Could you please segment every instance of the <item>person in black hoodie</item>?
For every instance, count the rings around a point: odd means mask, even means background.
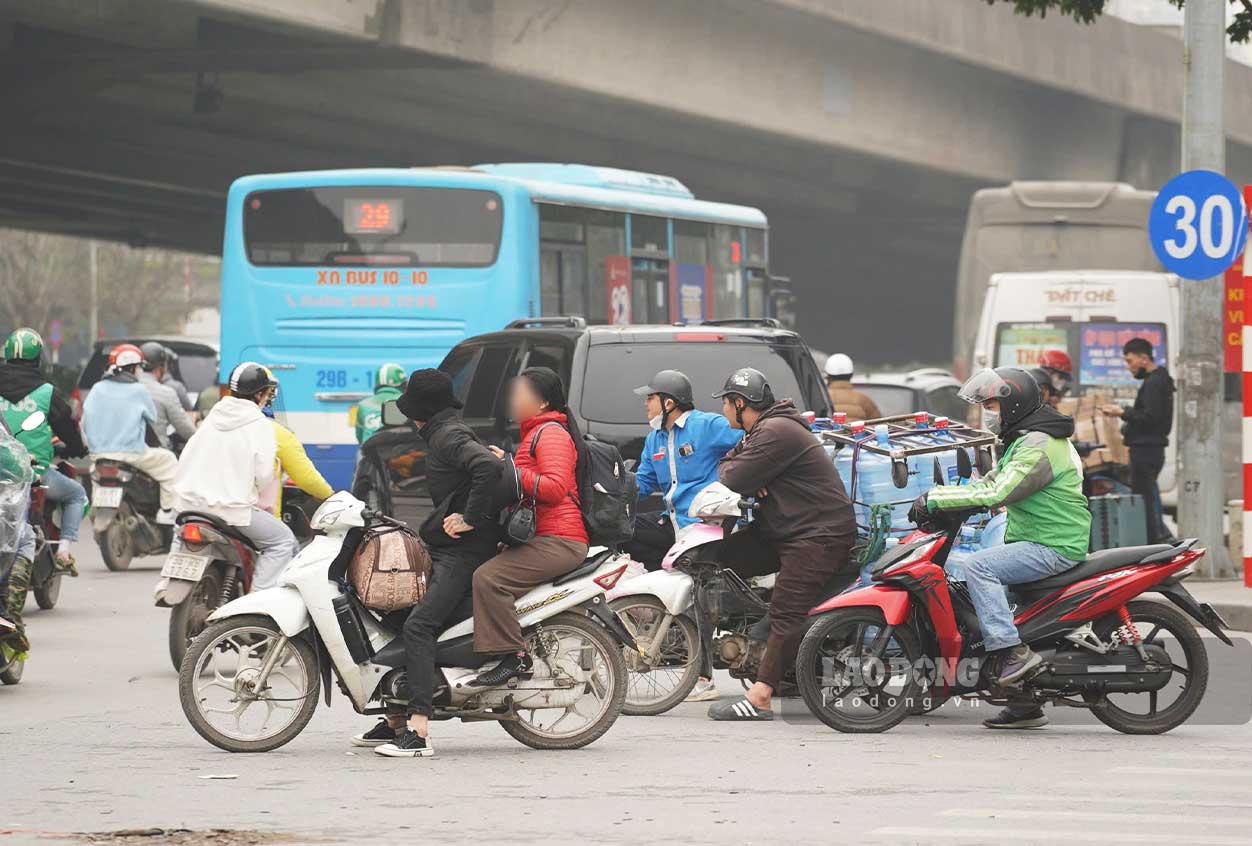
[[[462,420],[457,410],[463,406],[454,396],[450,377],[439,370],[425,369],[411,374],[404,395],[396,401],[400,412],[413,421],[426,445],[426,476],[434,509],[419,531],[432,559],[431,579],[424,600],[413,608],[402,628],[407,658],[407,681],[410,698],[407,709],[407,723],[402,715],[388,715],[370,730],[352,738],[355,746],[374,747],[376,753],[390,757],[431,757],[434,753],[427,732],[432,710],[436,638],[471,594],[474,571],[496,554],[498,543],[498,509],[494,505],[503,465]],[[446,516],[462,514],[461,529],[453,536],[443,530]]]
[[[1166,368],[1156,363],[1152,343],[1141,337],[1135,337],[1124,343],[1123,354],[1126,365],[1133,375],[1142,382],[1131,410],[1115,404],[1103,406],[1104,415],[1122,418],[1122,435],[1129,450],[1132,490],[1144,498],[1147,515],[1147,536],[1150,543],[1172,542],[1173,538],[1163,521],[1163,512],[1157,478],[1164,466],[1165,448],[1168,444],[1174,413],[1173,403],[1174,383]]]

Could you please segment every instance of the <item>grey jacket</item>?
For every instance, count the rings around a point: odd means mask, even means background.
[[[174,390],[169,386],[161,384],[150,372],[140,372],[139,381],[147,390],[156,408],[157,420],[153,427],[163,448],[170,448],[169,431],[171,427],[186,442],[195,432],[195,427],[186,413]]]

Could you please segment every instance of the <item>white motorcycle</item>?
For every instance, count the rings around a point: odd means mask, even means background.
[[[715,482],[702,489],[693,500],[688,513],[701,521],[679,529],[674,543],[662,560],[662,569],[627,579],[610,592],[610,606],[634,638],[635,647],[625,649],[625,661],[631,673],[623,713],[630,715],[657,715],[669,710],[687,698],[702,672],[710,673],[714,667],[728,669],[735,678],[751,679],[764,648],[761,640],[750,636],[749,627],[764,617],[774,574],[745,581],[719,565],[718,557],[722,541],[752,521],[754,502]],[[711,656],[704,656],[705,645],[711,645]]]
[[[311,519],[313,529],[323,531],[290,562],[277,587],[242,596],[215,610],[181,662],[179,686],[182,709],[196,731],[213,745],[231,752],[265,752],[279,747],[296,737],[312,717],[322,688],[328,704],[332,674],[359,714],[378,714],[408,704],[403,638],[327,575],[338,557],[351,555],[363,527],[379,523],[395,524],[347,493],[338,492],[324,502]],[[585,746],[603,735],[619,716],[626,693],[627,676],[622,645],[634,642],[609,609],[604,595],[626,571],[627,558],[596,549],[579,568],[524,595],[515,605],[534,665],[533,675],[496,688],[470,687],[482,661],[472,649],[473,621],[468,604],[437,641],[434,719],[493,720],[517,740],[535,749],[570,749]]]

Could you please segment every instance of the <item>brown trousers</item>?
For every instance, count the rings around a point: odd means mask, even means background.
[[[473,575],[474,647],[479,654],[500,654],[524,650],[525,643],[515,610],[515,601],[536,586],[572,571],[585,560],[588,548],[584,543],[554,536],[537,536],[524,545],[508,548],[478,568]]]
[[[721,559],[726,566],[745,578],[777,572],[769,609],[770,625],[765,651],[755,679],[777,690],[785,673],[793,667],[808,611],[824,598],[823,594],[845,588],[858,574],[850,555],[854,534],[824,536],[781,542],[770,542],[760,537],[755,530],[737,532],[725,541]]]

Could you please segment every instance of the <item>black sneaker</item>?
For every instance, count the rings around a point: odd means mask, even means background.
[[[395,741],[398,735],[397,731],[390,726],[386,719],[381,719],[379,723],[369,730],[354,736],[351,740],[352,746],[363,747],[375,747]]]
[[[406,728],[399,733],[394,742],[386,743],[375,748],[374,753],[389,757],[433,757],[435,753],[429,739],[421,737],[418,733],[410,728]]]
[[[478,675],[468,686],[475,687],[497,687],[503,685],[512,679],[530,675],[532,664],[529,655],[523,653],[505,656],[496,666]]]
[[[1032,729],[1045,727],[1049,722],[1041,707],[1021,707],[1009,706],[1004,708],[996,715],[983,721],[985,727],[995,729]]]
[[[997,682],[998,686],[1011,686],[1021,682],[1026,678],[1042,664],[1042,658],[1023,643],[1010,648],[1002,654]]]

